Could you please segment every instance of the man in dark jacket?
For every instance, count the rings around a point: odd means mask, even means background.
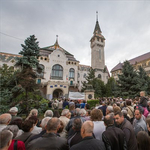
[[[102,102],[102,106],[99,107],[98,109],[99,109],[103,112],[103,116],[106,116],[106,110],[107,106],[106,106],[105,102]]]
[[[114,120],[112,115],[107,115],[106,117],[105,115],[104,122],[104,123],[106,127],[106,131],[104,131],[102,135],[102,139],[105,145],[106,149],[107,150],[127,150],[127,146],[126,144],[124,132],[120,129],[114,126]]]
[[[30,138],[29,137],[28,143],[32,141],[33,140],[38,139],[36,138],[42,137],[42,134],[43,136],[46,132],[46,128],[48,121],[52,118],[50,117],[46,117],[42,119],[41,123],[42,131],[38,134],[35,135]]]
[[[92,133],[93,135],[93,131],[94,125],[92,121],[87,121],[83,123],[81,130],[81,135],[83,139],[82,140],[82,141],[77,144],[73,145],[70,150],[84,150],[82,149],[87,150],[105,150],[105,148],[102,143],[102,141],[98,140],[93,138]]]
[[[65,99],[63,103],[63,109],[67,108],[66,107],[67,105],[69,109],[69,104],[67,100]]]
[[[124,118],[123,113],[119,111],[120,112],[116,112],[114,117],[115,119],[116,124],[118,125],[120,129],[122,129],[125,135],[125,137],[127,144],[127,149],[130,150],[137,150],[137,143],[133,128],[131,124],[128,120]]]
[[[67,140],[58,136],[57,135],[57,131],[59,130],[60,126],[60,120],[57,118],[55,117],[53,118],[48,121],[46,129],[47,129],[45,134],[38,138],[34,140],[33,140],[28,144],[27,149],[28,150],[47,150],[54,149],[67,150],[69,149],[67,145]]]
[[[80,111],[81,109],[80,108],[76,108],[75,111],[75,117],[74,117],[71,119],[70,120],[67,125],[66,128],[67,133],[68,131],[68,137],[75,133],[72,128],[72,125],[75,118],[79,118],[83,121],[82,122],[86,121],[84,117],[81,117],[81,115],[82,111]]]
[[[79,118],[75,118],[73,122],[73,125],[72,129],[76,132],[73,134],[69,137],[68,136],[68,141],[69,147],[71,147],[76,144],[80,142],[82,139],[81,134],[80,130],[81,132],[82,120]]]
[[[140,93],[140,98],[139,105],[143,107],[147,107],[147,98],[145,97],[145,93],[146,92],[142,91]]]
[[[25,120],[22,124],[22,130],[24,131],[22,135],[21,133],[21,135],[16,137],[15,140],[19,140],[24,142],[26,147],[27,147],[29,140],[33,135],[34,137],[34,134],[30,132],[33,130],[33,122],[30,120]]]

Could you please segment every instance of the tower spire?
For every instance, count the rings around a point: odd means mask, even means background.
[[[96,11],[96,21],[98,21],[98,11]]]
[[[103,33],[102,32],[99,25],[98,18],[98,11],[96,11],[96,23],[94,31],[94,34],[98,33],[99,34]]]

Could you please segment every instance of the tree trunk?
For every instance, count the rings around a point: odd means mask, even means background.
[[[28,92],[27,87],[25,91],[26,91],[25,99],[26,111],[26,118],[28,115],[28,109],[29,111],[28,102]]]

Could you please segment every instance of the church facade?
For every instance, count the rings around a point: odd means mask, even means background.
[[[40,48],[39,66],[37,69],[37,83],[41,85],[41,89],[44,96],[49,99],[61,97],[68,97],[69,92],[80,92],[82,88],[82,82],[86,82],[85,76],[86,77],[91,67],[96,70],[95,71],[95,76],[105,82],[106,84],[109,77],[109,73],[106,65],[105,64],[105,54],[104,56],[105,39],[100,28],[98,20],[97,19],[93,35],[90,41],[91,45],[91,66],[83,65],[81,65],[79,61],[71,54],[59,45],[57,36],[56,41],[54,45],[42,48]],[[5,63],[9,66],[13,66],[15,63],[16,57],[22,57],[19,55],[17,55],[5,53],[0,53],[0,66]]]

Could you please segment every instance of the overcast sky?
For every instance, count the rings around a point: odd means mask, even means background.
[[[96,23],[96,11],[98,11],[98,19],[99,23],[102,33],[106,40],[105,43],[105,64],[107,65],[109,72],[114,67],[120,62],[131,59],[140,55],[150,52],[150,0],[119,0],[103,0],[105,1],[97,0],[0,0],[0,51],[9,53],[18,54],[22,48],[20,44],[23,44],[25,39],[31,35],[35,35],[39,42],[39,47],[44,47],[49,46],[54,44],[56,40],[56,35],[58,35],[58,41],[60,46],[72,54],[73,54],[76,59],[80,61],[80,64],[91,65],[91,55],[90,40],[93,35],[94,28]]]

